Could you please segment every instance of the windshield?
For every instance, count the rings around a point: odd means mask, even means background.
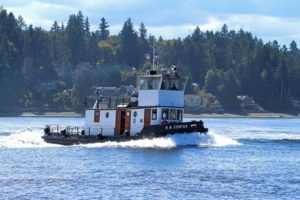
[[[185,88],[186,82],[186,78],[182,78],[170,79],[166,78],[168,79],[163,79],[161,86],[161,89],[164,90],[178,90],[183,91]]]
[[[162,77],[140,77],[139,82],[139,89],[142,90],[158,90],[160,86],[161,78]]]

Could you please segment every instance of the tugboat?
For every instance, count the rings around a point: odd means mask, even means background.
[[[122,98],[103,96],[99,95],[93,107],[85,110],[85,124],[83,128],[75,127],[67,127],[62,129],[58,126],[53,126],[47,125],[45,129],[42,137],[46,142],[64,145],[94,143],[110,141],[117,141],[117,142],[147,138],[163,137],[167,135],[180,134],[189,134],[195,132],[206,134],[208,130],[204,125],[202,120],[197,121],[183,122],[184,104],[184,92],[187,80],[187,77],[183,77],[179,76],[175,65],[168,69],[163,68],[159,73],[155,70],[153,64],[153,68],[142,74],[136,75],[136,90],[127,102]]]

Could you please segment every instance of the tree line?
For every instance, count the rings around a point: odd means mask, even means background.
[[[241,29],[240,31],[229,30],[225,23],[219,31],[203,31],[198,27],[189,35],[183,38],[169,39],[157,38],[147,32],[146,26],[142,23],[136,31],[130,18],[125,21],[123,26],[118,35],[110,35],[109,24],[104,17],[99,22],[99,27],[94,31],[90,30],[89,19],[80,11],[76,14],[70,15],[66,24],[55,21],[49,31],[26,24],[21,16],[17,17],[0,7],[0,111],[19,110],[25,108],[64,110],[69,109],[81,109],[85,98],[93,95],[93,86],[118,86],[122,84],[130,84],[133,80],[133,67],[139,71],[149,68],[150,63],[145,58],[145,54],[151,52],[154,46],[159,55],[158,62],[158,68],[176,65],[183,74],[189,77],[187,92],[192,93],[199,91],[215,95],[226,110],[239,110],[235,97],[240,94],[250,95],[265,108],[271,111],[287,111],[292,109],[290,100],[300,98],[300,53],[295,41],[291,42],[289,46],[281,46],[275,41],[265,43],[260,39]]]

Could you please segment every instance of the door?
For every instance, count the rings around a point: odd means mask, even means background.
[[[149,127],[151,123],[150,119],[151,121],[151,109],[145,109],[144,116],[144,125],[145,127]]]
[[[131,112],[130,111],[126,111],[126,113],[124,117],[125,117],[124,131],[123,134],[125,131],[128,137],[130,135],[130,131],[131,117]]]
[[[130,131],[131,116],[131,112],[124,109],[117,109],[116,114],[115,134],[115,136],[123,135],[126,130],[128,135]]]
[[[122,114],[122,109],[117,109],[116,112],[116,120],[115,129],[115,133],[116,137],[118,134],[119,136],[121,132],[121,128]]]

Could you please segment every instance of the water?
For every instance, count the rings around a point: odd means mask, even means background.
[[[300,119],[204,119],[205,125],[211,129],[206,136],[195,133],[191,135],[178,135],[150,140],[132,141],[120,143],[112,142],[64,147],[43,142],[40,137],[45,124],[55,124],[82,125],[85,121],[81,118],[23,118],[0,118],[0,199],[300,199]]]

